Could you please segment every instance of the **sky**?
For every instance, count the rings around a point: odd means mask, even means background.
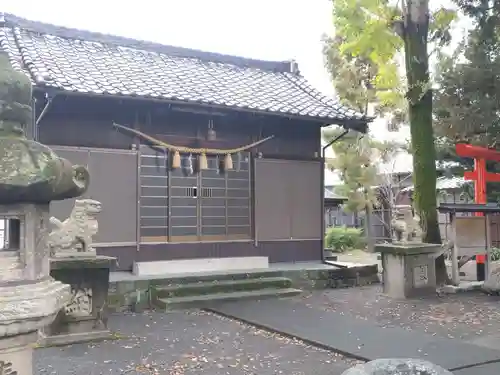
[[[302,73],[312,85],[327,95],[334,96],[334,89],[324,67],[321,38],[323,34],[333,32],[330,0],[254,0],[250,1],[220,0],[143,0],[139,2],[127,2],[115,0],[87,0],[83,2],[72,2],[60,0],[2,0],[0,12],[9,12],[21,17],[58,25],[145,40],[170,45],[266,60],[296,60]],[[380,119],[372,125],[372,134],[378,134],[377,138],[399,137],[403,140],[408,137],[407,130],[397,134],[388,132],[384,121]],[[328,184],[338,183],[338,179],[334,173],[327,173]],[[411,165],[411,160],[405,155],[401,161],[402,166]],[[450,0],[441,0],[440,5],[449,6]]]
[[[1,0],[0,11],[11,13],[24,18],[75,28],[146,40],[164,44],[267,60],[296,60],[303,75],[309,80],[311,84],[326,94],[333,95],[334,91],[323,65],[321,38],[322,34],[332,32],[330,0],[254,0],[250,1],[218,0],[165,0],[161,1],[145,0],[130,3],[116,0],[87,0],[83,2],[74,2],[59,0]]]

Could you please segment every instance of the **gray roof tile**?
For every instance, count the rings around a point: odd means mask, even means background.
[[[296,116],[345,125],[363,126],[370,119],[317,92],[298,72],[293,72],[291,62],[268,62],[166,46],[106,35],[70,29],[29,21],[7,14],[0,14],[0,47],[8,52],[15,68],[23,70],[30,75],[35,85],[80,93],[135,96],[230,107],[261,112],[269,112],[286,116]]]

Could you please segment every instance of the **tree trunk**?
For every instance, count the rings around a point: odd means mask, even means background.
[[[408,87],[407,97],[409,104],[409,113],[411,137],[411,144],[413,152],[413,164],[414,198],[415,208],[420,218],[424,242],[439,244],[441,240],[437,210],[436,177],[436,153],[434,141],[432,118],[432,93],[429,76],[429,61],[427,44],[429,24],[429,0],[407,0],[406,6],[403,10],[405,58]],[[438,285],[449,282],[444,256],[436,259],[436,276]]]

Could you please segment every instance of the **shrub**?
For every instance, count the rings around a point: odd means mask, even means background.
[[[336,251],[342,252],[349,249],[361,249],[365,247],[365,241],[361,230],[356,228],[348,228],[343,226],[341,227],[333,227],[328,229],[325,238],[325,248],[332,249]]]
[[[500,259],[500,249],[496,247],[492,247],[490,250],[490,256],[492,261],[499,261]]]

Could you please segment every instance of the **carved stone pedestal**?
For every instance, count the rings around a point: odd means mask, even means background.
[[[58,311],[68,302],[70,297],[69,286],[55,280],[49,276],[49,256],[44,240],[47,234],[49,208],[48,204],[17,204],[19,205],[0,206],[0,219],[10,220],[9,227],[9,247],[0,251],[0,374],[17,375],[32,375],[32,351],[37,339],[37,331],[54,320]]]
[[[110,338],[111,334],[107,326],[108,311],[107,306],[110,267],[115,263],[115,258],[100,256],[91,256],[86,258],[80,256],[73,258],[57,258],[51,259],[51,276],[60,282],[71,285],[72,298],[66,307],[60,311],[54,322],[42,330],[40,334],[40,345],[59,345]]]
[[[436,291],[435,259],[442,249],[441,245],[422,243],[407,243],[379,244],[375,246],[375,251],[380,252],[382,256],[383,278],[383,289],[384,293],[391,297],[400,299],[424,296],[425,295],[434,295]]]
[[[37,338],[37,332],[33,332],[29,334],[19,335],[0,339],[0,374],[11,375],[22,375],[20,374],[32,375],[33,363],[32,359],[33,355],[33,344]]]

